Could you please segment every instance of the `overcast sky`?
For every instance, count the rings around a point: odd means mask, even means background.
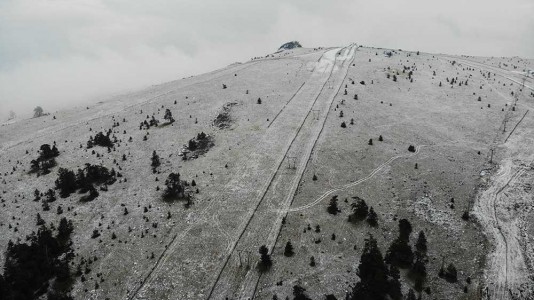
[[[10,109],[21,115],[30,114],[33,106],[40,105],[48,111],[85,102],[102,100],[112,95],[141,89],[151,85],[213,70],[237,61],[246,61],[252,57],[274,52],[284,42],[298,39],[304,47],[347,45],[352,42],[365,45],[456,54],[534,57],[534,0],[327,0],[67,0],[0,0],[0,118],[4,118]]]

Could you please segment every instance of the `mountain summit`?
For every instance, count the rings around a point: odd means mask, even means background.
[[[282,45],[278,50],[288,50],[296,48],[300,48],[302,47],[300,43],[297,41],[290,41],[292,42],[288,42]]]

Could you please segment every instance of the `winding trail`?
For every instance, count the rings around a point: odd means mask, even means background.
[[[494,250],[489,256],[486,272],[485,284],[486,299],[506,300],[517,299],[523,299],[518,294],[520,286],[525,283],[528,272],[519,241],[520,238],[514,215],[504,211],[507,204],[502,201],[503,196],[508,189],[525,171],[524,167],[520,166],[521,161],[525,163],[532,160],[532,153],[523,145],[525,136],[521,139],[510,143],[509,139],[530,111],[527,110],[504,140],[499,129],[491,149],[495,149],[498,144],[504,146],[504,151],[514,156],[504,158],[500,163],[500,168],[491,178],[488,188],[480,193],[473,208],[473,212],[486,232],[487,236],[493,239]],[[507,75],[505,70],[500,69],[480,63],[455,58],[460,63],[488,72],[492,72],[497,75],[516,83],[523,84],[517,80]],[[518,102],[518,98],[510,99],[504,95],[485,78],[486,83],[500,96],[507,101],[511,100],[514,105]],[[510,108],[506,113],[501,128],[503,128],[513,112]],[[533,88],[525,84],[524,88]],[[521,103],[523,105],[529,107],[528,105]]]
[[[358,185],[372,178],[383,169],[388,166],[394,161],[401,158],[406,158],[411,157],[417,155],[420,151],[422,147],[425,147],[429,145],[420,145],[416,147],[416,151],[412,153],[405,155],[398,155],[391,158],[376,168],[369,174],[365,177],[353,182],[344,185],[339,187],[337,187],[327,191],[322,195],[310,203],[299,207],[293,208],[286,210],[289,212],[298,212],[304,210],[309,209],[315,206],[332,194]]]

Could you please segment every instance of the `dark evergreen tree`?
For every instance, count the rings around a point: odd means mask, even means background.
[[[287,257],[290,257],[294,255],[295,254],[293,248],[293,247],[290,241],[289,240],[286,244],[284,251],[284,255]]]
[[[384,263],[382,255],[378,247],[375,239],[371,235],[366,240],[358,269],[358,273],[360,280],[352,289],[347,296],[347,300],[386,300],[389,292],[388,271]]]
[[[271,256],[272,255],[268,254],[268,250],[266,246],[264,245],[262,245],[259,249],[260,257],[260,261],[259,265],[260,271],[267,271],[272,265],[272,261]]]
[[[55,182],[56,188],[60,190],[60,195],[63,199],[64,198],[68,197],[70,194],[75,192],[77,188],[76,182],[76,178],[75,173],[71,171],[63,168],[58,169],[58,178]]]
[[[60,221],[58,228],[58,233],[57,237],[60,242],[64,242],[68,240],[70,238],[72,231],[73,233],[74,227],[71,220],[67,220],[64,216]]]
[[[157,168],[161,165],[159,156],[157,154],[155,150],[154,150],[152,155],[151,162],[151,166],[153,170],[154,173],[156,173]]]
[[[335,215],[340,212],[340,211],[337,204],[337,195],[336,195],[332,197],[329,204],[327,208],[328,213]]]
[[[399,238],[403,239],[404,240],[409,241],[409,238],[412,231],[412,227],[410,223],[407,219],[402,219],[400,220],[399,221]]]
[[[417,241],[415,245],[416,248],[419,252],[424,253],[427,251],[427,241],[425,235],[423,231],[420,231],[418,237]]]
[[[411,266],[413,259],[413,253],[408,241],[399,237],[393,241],[388,250],[386,254],[386,258],[385,259],[388,264],[394,265],[400,268],[407,268]]]
[[[174,123],[175,121],[172,115],[172,111],[171,113],[170,109],[166,109],[164,116],[165,121],[166,120],[170,123]]]
[[[453,283],[457,282],[457,270],[455,266],[451,263],[452,264],[449,264],[444,274],[445,279],[449,282]]]

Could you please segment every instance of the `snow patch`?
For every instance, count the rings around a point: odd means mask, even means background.
[[[431,223],[442,226],[455,232],[459,232],[459,227],[455,224],[453,216],[450,211],[441,210],[436,208],[430,197],[426,196],[415,202],[414,207],[414,211],[416,215],[422,218]]]

